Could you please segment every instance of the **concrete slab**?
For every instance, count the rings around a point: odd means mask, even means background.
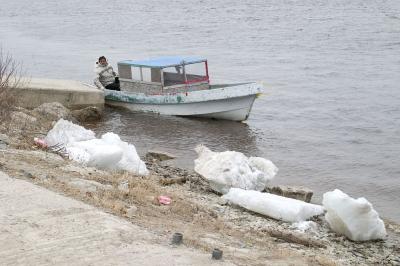
[[[104,106],[104,96],[103,92],[94,86],[77,81],[71,80],[45,79],[31,78],[24,78],[21,87],[17,89],[18,101],[18,105],[25,108],[35,108],[40,105],[47,102],[58,102],[70,109],[80,109],[89,106],[95,106],[102,109]]]
[[[168,244],[167,240],[118,217],[103,212],[91,206],[55,193],[25,181],[11,178],[0,171],[0,244],[0,265],[210,265],[234,265],[226,261],[211,261],[211,255],[184,246],[174,247]]]

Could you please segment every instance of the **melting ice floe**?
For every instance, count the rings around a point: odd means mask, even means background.
[[[212,189],[223,194],[227,193],[231,187],[242,188],[242,189],[262,191],[267,185],[268,181],[272,180],[278,171],[278,168],[269,160],[259,157],[246,157],[243,153],[232,151],[218,152],[214,152],[202,145],[198,145],[195,149],[199,156],[195,161],[195,171],[208,180]]]
[[[324,210],[323,206],[308,203],[301,201],[268,193],[262,193],[258,191],[250,190],[245,190],[237,188],[231,188],[227,194],[221,197],[227,200],[246,209],[271,217],[275,219],[290,222],[297,222],[304,221],[314,216],[322,214]]]
[[[326,192],[323,196],[323,205],[327,211],[325,218],[333,231],[346,236],[353,241],[363,241],[377,239],[382,239],[386,237],[386,230],[383,222],[379,217],[377,212],[373,209],[372,204],[368,202],[365,198],[360,198],[356,199],[352,198],[336,188],[334,191]]]
[[[144,163],[140,158],[137,153],[134,145],[122,141],[117,134],[111,133],[103,134],[100,139],[97,139],[94,132],[86,129],[69,121],[60,119],[48,133],[45,139],[46,143],[50,146],[62,144],[65,148],[70,159],[74,160],[84,165],[96,167],[101,169],[118,170],[124,170],[141,175],[147,175],[148,171]]]

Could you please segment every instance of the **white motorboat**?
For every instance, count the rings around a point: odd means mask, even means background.
[[[139,61],[127,60],[118,62],[118,69],[121,91],[105,90],[106,103],[113,106],[122,106],[134,111],[154,112],[165,115],[189,116],[204,117],[240,121],[247,120],[256,96],[261,93],[262,86],[256,83],[246,83],[211,85],[209,81],[208,66],[207,60],[199,57],[162,57],[153,59]]]

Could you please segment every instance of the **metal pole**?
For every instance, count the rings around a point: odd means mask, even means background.
[[[184,78],[184,82],[186,85],[187,81],[187,77],[186,74],[185,65],[182,65],[183,72]]]
[[[163,90],[164,85],[164,81],[163,70],[161,67],[160,72],[161,78],[160,76],[161,82],[161,86]]]
[[[206,74],[207,80],[209,81],[208,65],[207,59],[205,62]]]

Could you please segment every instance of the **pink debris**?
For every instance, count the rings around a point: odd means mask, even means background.
[[[41,148],[47,148],[48,146],[44,139],[40,139],[35,137],[34,140],[35,145]]]
[[[157,198],[159,203],[164,205],[168,205],[171,204],[171,198],[167,196],[158,196],[158,198]]]

